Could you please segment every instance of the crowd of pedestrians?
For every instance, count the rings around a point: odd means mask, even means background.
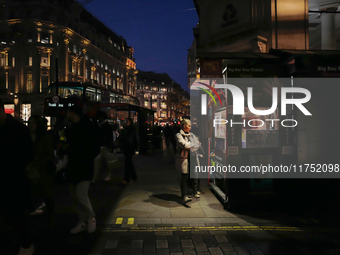
[[[45,211],[48,219],[48,228],[53,230],[55,222],[55,205],[54,182],[57,172],[69,185],[70,195],[78,216],[78,222],[70,231],[71,235],[84,231],[92,234],[96,229],[96,217],[88,193],[91,182],[96,180],[100,169],[104,169],[106,174],[104,180],[108,182],[111,178],[111,171],[108,166],[109,156],[117,146],[117,140],[125,157],[125,164],[123,185],[138,180],[134,164],[134,156],[139,154],[139,136],[133,120],[129,117],[125,121],[125,128],[120,129],[116,122],[110,125],[105,112],[99,111],[93,121],[83,112],[83,108],[76,104],[68,108],[66,114],[63,118],[58,118],[54,129],[48,130],[46,118],[39,115],[32,115],[28,121],[28,126],[16,120],[10,115],[5,113],[4,104],[0,99],[0,157],[2,178],[0,182],[0,190],[1,204],[0,211],[15,233],[20,246],[19,255],[32,255],[35,250],[27,225],[30,215],[35,215],[43,212],[42,207],[46,207]],[[189,171],[190,155],[196,155],[200,145],[196,136],[190,132],[191,126],[190,120],[184,120],[181,125],[167,126],[163,129],[165,140],[168,147],[172,146],[176,153],[176,167],[181,173],[181,190],[184,204],[192,199],[187,196],[187,185],[189,177]],[[199,198],[199,180],[193,176],[194,180],[194,196]],[[59,162],[64,162],[60,168]]]
[[[43,213],[42,207],[46,207],[45,211],[48,219],[48,228],[53,230],[55,221],[54,183],[57,170],[63,179],[68,182],[71,198],[78,215],[78,222],[75,227],[70,230],[71,235],[87,230],[90,234],[96,230],[96,222],[95,213],[92,207],[88,192],[91,183],[96,179],[99,169],[104,168],[106,173],[105,181],[109,181],[112,177],[108,164],[108,156],[116,147],[116,142],[119,138],[126,159],[125,164],[124,184],[137,180],[137,175],[131,158],[139,152],[139,139],[131,118],[126,120],[126,128],[118,134],[118,126],[116,122],[111,125],[107,122],[106,112],[98,112],[96,117],[93,121],[83,112],[83,108],[77,104],[68,108],[64,118],[58,118],[54,129],[48,130],[47,119],[39,115],[32,115],[28,121],[28,126],[15,119],[9,114],[5,113],[4,103],[0,100],[0,156],[2,177],[0,182],[1,202],[0,212],[11,227],[15,234],[20,246],[19,255],[32,255],[35,251],[28,227],[29,216]],[[64,162],[61,167],[56,167],[60,165],[58,161]]]

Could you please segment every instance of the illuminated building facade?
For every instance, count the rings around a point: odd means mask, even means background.
[[[47,0],[10,0],[2,0],[0,4],[0,96],[6,104],[6,111],[12,113],[16,117],[26,120],[32,114],[36,113],[41,114],[43,109],[43,102],[49,84],[57,80],[57,73],[59,81],[69,81],[90,82],[112,89],[125,98],[125,102],[130,97],[136,97],[136,63],[133,57],[134,49],[127,44],[125,39],[111,30],[81,5],[77,2],[72,0],[53,1]]]
[[[163,73],[163,74],[151,72],[147,72],[139,71],[137,75],[137,96],[140,102],[140,106],[151,109],[156,111],[155,114],[155,121],[162,123],[163,122],[170,123],[173,118],[178,119],[183,116],[188,116],[190,112],[189,107],[189,97],[188,93],[183,90],[180,85],[171,79],[168,74]]]

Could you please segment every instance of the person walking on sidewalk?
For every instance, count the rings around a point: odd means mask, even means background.
[[[25,168],[30,161],[34,159],[34,150],[32,141],[29,130],[25,125],[16,120],[10,115],[5,113],[3,101],[0,100],[0,168],[1,172],[0,191],[0,198],[1,204],[0,209],[0,213],[4,215],[4,219],[9,223],[15,234],[21,248],[18,255],[32,255],[35,249],[33,245],[27,224],[28,218],[28,210],[30,206],[30,193],[29,182],[25,172]]]
[[[107,116],[106,112],[100,110],[97,114],[98,123],[97,124],[97,130],[100,148],[100,152],[98,156],[95,158],[95,163],[94,180],[94,182],[99,172],[101,167],[104,165],[106,172],[106,176],[104,180],[106,181],[110,181],[111,179],[111,171],[108,164],[109,160],[109,148],[111,151],[111,149],[113,145],[113,134],[112,129],[109,123],[107,121],[106,123]]]
[[[181,127],[180,131],[176,134],[176,155],[175,160],[176,170],[180,172],[181,172],[181,192],[183,203],[188,202],[192,200],[191,198],[187,196],[187,184],[189,176],[189,171],[190,139],[190,135],[191,123],[189,119],[184,119],[181,123]]]
[[[54,158],[54,143],[52,135],[47,132],[47,127],[44,122],[44,119],[39,115],[34,115],[29,118],[28,125],[34,145],[35,155],[35,159],[31,161],[28,167],[28,171],[30,172],[31,176],[32,193],[35,197],[39,199],[40,204],[42,203],[46,205],[46,210],[49,221],[49,227],[53,227],[54,221],[54,175],[55,171]],[[42,213],[42,211],[39,207],[30,215]]]
[[[133,162],[133,157],[134,155],[138,155],[139,151],[139,139],[137,131],[134,126],[131,118],[127,118],[126,123],[126,128],[123,130],[122,139],[123,150],[125,158],[125,164],[124,179],[121,183],[125,184],[129,183],[131,181],[136,181],[137,177],[135,169]]]
[[[68,144],[67,150],[66,152],[68,156],[68,162],[66,167],[65,176],[70,183],[70,189],[73,201],[75,203],[79,219],[78,223],[70,232],[73,234],[79,233],[87,228],[88,232],[91,233],[95,231],[96,227],[96,220],[88,194],[88,191],[90,183],[93,179],[94,171],[94,159],[101,152],[93,124],[87,116],[82,113],[82,106],[74,105],[68,108],[66,118],[71,123],[71,127],[67,131],[66,136],[66,140]]]

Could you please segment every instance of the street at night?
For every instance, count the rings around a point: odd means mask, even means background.
[[[176,0],[168,1],[146,0],[111,1],[107,0],[0,0],[0,255],[279,255],[340,255],[340,160],[340,122],[338,118],[340,87],[340,0]]]
[[[56,223],[53,231],[47,229],[45,214],[30,216],[30,228],[37,248],[35,254],[39,255],[80,254],[117,254],[121,255],[130,254],[243,254],[259,255],[276,254],[338,254],[340,250],[340,234],[339,229],[340,221],[335,210],[324,211],[320,208],[305,210],[299,205],[295,208],[281,207],[274,208],[271,204],[260,206],[245,207],[234,213],[224,210],[222,205],[207,185],[207,180],[202,180],[202,190],[201,197],[183,205],[180,196],[180,174],[174,170],[174,154],[172,149],[151,151],[147,154],[135,156],[135,160],[138,177],[137,181],[126,186],[120,183],[123,175],[122,153],[111,158],[118,161],[109,163],[113,174],[112,180],[108,182],[103,181],[104,172],[100,172],[96,182],[91,184],[89,192],[97,221],[97,229],[95,233],[89,235],[86,231],[75,235],[70,234],[69,230],[77,221],[69,196],[68,184],[60,181],[55,184],[56,198]],[[15,254],[17,245],[10,230],[5,223],[1,221],[1,243],[0,254]]]

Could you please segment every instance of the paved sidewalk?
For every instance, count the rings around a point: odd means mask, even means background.
[[[225,211],[220,203],[208,188],[206,181],[202,181],[202,194],[200,199],[195,198],[184,206],[180,199],[180,173],[176,172],[174,165],[174,155],[172,150],[167,149],[163,151],[155,151],[148,154],[138,155],[134,159],[138,177],[137,181],[124,186],[120,183],[123,177],[123,159],[122,154],[114,154],[110,166],[112,173],[112,181],[104,182],[105,172],[101,170],[95,183],[91,185],[89,193],[97,220],[97,231],[91,235],[85,232],[74,235],[69,234],[69,230],[78,222],[70,198],[67,184],[62,182],[56,183],[56,225],[54,231],[46,230],[46,219],[44,214],[32,217],[30,224],[35,245],[37,249],[35,255],[62,255],[66,254],[99,255],[113,254],[124,255],[150,254],[189,255],[193,254],[210,255],[249,255],[334,254],[340,254],[340,230],[333,225],[326,226],[312,217],[297,217],[282,211],[271,211],[261,210],[256,212],[248,211],[242,214],[236,214]],[[18,245],[11,231],[0,218],[0,254],[14,255],[18,254]],[[330,222],[335,222],[333,218],[329,218]]]

